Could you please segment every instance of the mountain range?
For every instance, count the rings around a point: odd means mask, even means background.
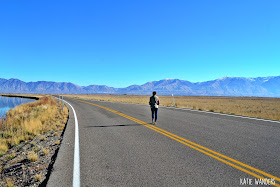
[[[280,97],[280,76],[272,76],[270,77],[244,78],[245,77],[225,77],[218,79],[209,81],[193,83],[185,80],[175,79],[165,79],[157,81],[148,82],[142,85],[132,85],[125,88],[119,88],[109,87],[105,85],[97,85],[81,86],[68,82],[54,82],[48,81],[26,82],[16,79],[0,79],[0,93],[33,93],[56,94],[120,94],[143,95],[150,95],[152,91],[156,90],[159,95],[185,95],[208,96],[246,96],[269,97]]]

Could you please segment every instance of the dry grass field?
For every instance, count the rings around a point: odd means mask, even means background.
[[[58,131],[63,129],[67,119],[68,114],[68,110],[61,111],[61,105],[53,98],[49,96],[42,96],[39,100],[32,102],[22,104],[8,111],[5,119],[0,119],[0,156],[2,155],[9,149],[23,141],[30,140],[37,135],[43,134],[48,131]]]
[[[245,116],[275,120],[280,120],[280,98],[273,98],[251,97],[217,97],[195,96],[175,96],[176,107],[208,111]],[[118,102],[125,103],[131,103],[148,104],[149,98],[151,96],[135,95],[64,95],[77,98],[97,100]],[[168,106],[173,106],[173,101],[171,96],[159,96],[161,105]]]

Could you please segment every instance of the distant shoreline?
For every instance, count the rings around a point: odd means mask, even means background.
[[[14,97],[23,98],[30,99],[39,100],[39,97],[29,96],[16,95],[6,94],[0,94],[0,96],[7,97]]]

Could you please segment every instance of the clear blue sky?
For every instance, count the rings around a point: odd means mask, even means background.
[[[216,79],[224,76],[245,77],[280,76],[280,0],[274,0],[211,0],[207,1],[193,0],[138,0],[99,1],[45,0],[7,0],[0,2],[0,78],[16,78],[26,81],[37,81],[42,80],[64,82],[72,82],[79,85],[101,84],[117,87],[123,87],[134,84],[143,84],[149,81],[158,80],[166,78],[177,78],[197,82]]]

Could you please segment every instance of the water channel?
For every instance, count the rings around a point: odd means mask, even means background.
[[[4,117],[6,114],[6,112],[10,110],[10,109],[15,107],[23,103],[26,103],[31,102],[36,100],[30,99],[21,98],[15,97],[6,97],[0,96],[0,117]]]

